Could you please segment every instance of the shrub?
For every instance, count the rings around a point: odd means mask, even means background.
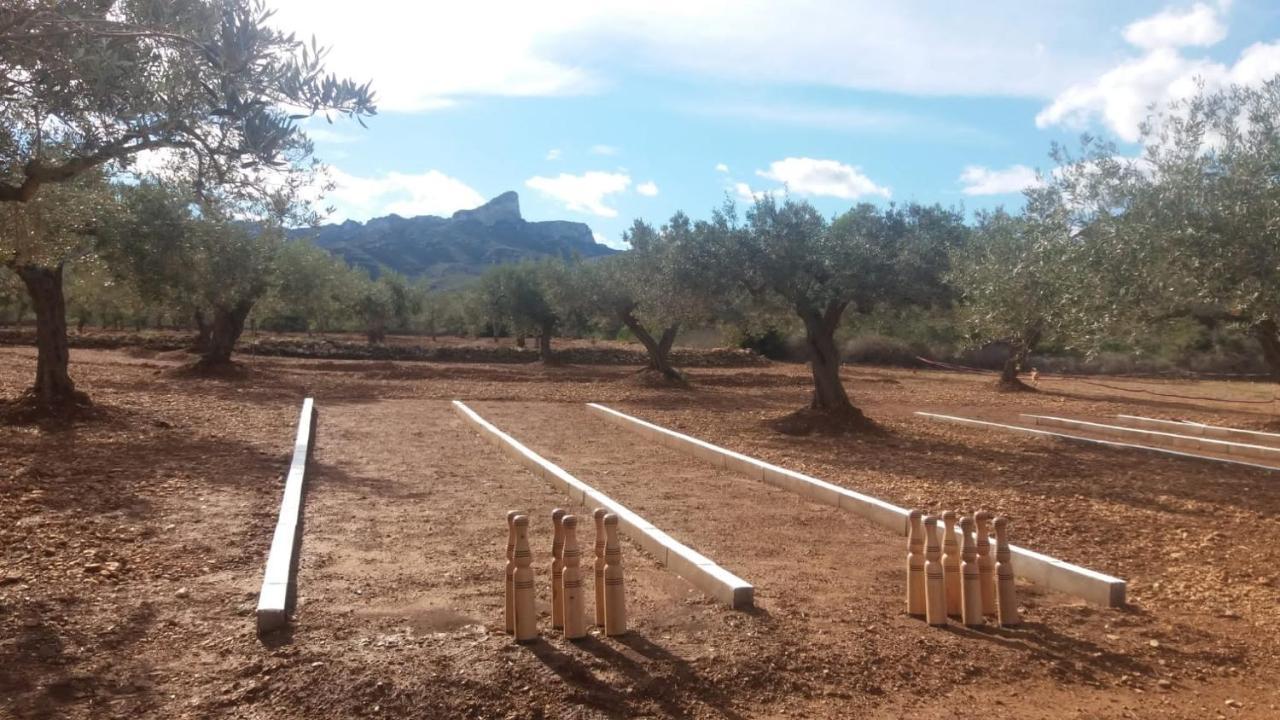
[[[861,335],[848,341],[844,349],[844,360],[851,363],[906,367],[919,367],[923,365],[916,356],[930,356],[930,349],[921,344],[908,342],[900,339],[879,335]]]

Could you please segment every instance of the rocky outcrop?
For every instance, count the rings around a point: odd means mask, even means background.
[[[591,229],[584,223],[561,221],[528,222],[521,217],[518,193],[506,192],[478,208],[458,211],[448,218],[429,216],[406,218],[394,215],[372,219],[362,224],[354,221],[292,231],[293,237],[311,237],[316,244],[344,258],[349,264],[366,268],[375,275],[387,267],[413,278],[427,277],[437,286],[456,285],[480,274],[491,265],[549,258],[596,257],[612,254],[614,250],[595,242]]]

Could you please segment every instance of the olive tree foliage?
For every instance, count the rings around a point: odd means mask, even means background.
[[[114,199],[103,174],[95,171],[82,174],[73,181],[63,183],[24,203],[0,203],[0,263],[13,272],[23,284],[35,313],[38,354],[35,380],[26,398],[37,408],[51,409],[88,403],[87,395],[76,390],[68,371],[69,353],[66,326],[66,305],[63,290],[63,278],[67,264],[91,255],[104,220],[114,211]]]
[[[659,229],[637,218],[621,238],[631,246],[630,251],[579,265],[575,270],[575,303],[601,323],[624,326],[644,347],[648,356],[647,368],[673,381],[682,381],[683,377],[671,362],[671,350],[682,326],[709,320],[717,303],[726,297],[716,292],[728,290],[716,284],[701,282],[695,265],[690,264],[699,241],[695,226],[685,214],[678,212]]]
[[[0,201],[30,201],[46,185],[65,181],[112,161],[126,162],[144,150],[181,149],[201,167],[201,177],[226,185],[242,177],[243,168],[277,164],[279,156],[301,137],[293,121],[315,113],[332,112],[358,118],[375,112],[370,87],[323,73],[324,50],[271,27],[272,14],[261,0],[180,0],[174,3],[145,0],[12,0],[0,8],[0,188]]]
[[[315,245],[309,239],[297,238],[283,243],[276,258],[277,279],[254,312],[255,317],[266,319],[268,324],[284,329],[323,332],[342,326],[350,316],[367,276],[349,267],[342,259]]]
[[[1170,104],[1152,115],[1143,128],[1144,154],[1137,160],[1123,157],[1113,145],[1088,139],[1078,157],[1056,149],[1060,165],[1051,192],[1069,215],[1090,271],[1098,328],[1130,328],[1149,334],[1159,322],[1180,316],[1239,325],[1256,339],[1275,379],[1280,377],[1280,77],[1256,87],[1207,92]]]
[[[362,275],[355,296],[354,313],[363,323],[367,339],[370,345],[384,343],[389,330],[404,332],[408,330],[412,317],[421,310],[421,296],[403,275],[385,270],[375,279]]]
[[[540,359],[545,362],[553,362],[552,341],[570,304],[566,295],[572,292],[567,275],[568,267],[562,261],[548,260],[540,262],[527,262],[494,266],[485,272],[477,283],[474,299],[488,316],[495,330],[495,337],[499,326],[506,328],[520,338],[530,335],[537,336]]]
[[[285,244],[284,220],[290,204],[275,196],[275,210],[252,223],[241,219],[244,203],[220,203],[207,194],[198,204],[188,187],[145,181],[134,187],[122,188],[124,209],[102,246],[113,268],[129,279],[148,301],[192,308],[201,331],[199,368],[212,368],[229,363],[236,344],[256,303],[278,284],[277,262]]]
[[[834,422],[855,427],[869,422],[851,402],[839,376],[840,358],[834,336],[846,311],[869,312],[878,307],[945,302],[949,294],[943,279],[951,249],[964,241],[965,230],[960,212],[933,206],[910,205],[883,209],[862,203],[830,222],[808,202],[764,196],[756,200],[741,223],[732,204],[714,213],[710,221],[699,224],[699,258],[693,264],[707,283],[719,280],[741,288],[758,303],[786,306],[803,324],[814,388],[810,409],[828,415]]]
[[[1036,216],[1037,204],[1033,198],[1026,215],[1011,215],[1002,209],[978,213],[975,226],[967,242],[954,248],[948,280],[961,296],[957,316],[972,339],[980,343],[998,341],[1010,345],[1010,355],[1003,368],[999,383],[1003,389],[1026,389],[1017,376],[1025,367],[1028,356],[1043,342],[1071,338],[1069,306],[1078,299],[1076,278],[1072,271],[1072,240],[1067,228],[1052,211],[1048,216]]]

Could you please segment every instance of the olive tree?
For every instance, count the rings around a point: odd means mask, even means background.
[[[539,358],[544,362],[553,362],[552,340],[557,331],[566,302],[561,299],[568,291],[565,265],[557,260],[500,265],[489,268],[477,283],[477,299],[495,321],[495,329],[500,322],[520,338],[530,334],[538,336]]]
[[[869,312],[879,307],[945,302],[947,290],[942,278],[950,249],[963,241],[965,230],[960,212],[911,204],[882,210],[870,204],[860,204],[830,222],[808,202],[765,196],[757,199],[740,223],[732,204],[714,213],[711,221],[698,224],[700,258],[694,263],[703,284],[726,281],[745,290],[756,302],[786,306],[803,324],[813,383],[810,410],[825,417],[832,427],[864,428],[871,424],[851,402],[839,376],[841,358],[834,336],[846,311]]]
[[[43,0],[15,0],[0,8],[0,207],[20,226],[36,217],[52,217],[48,204],[66,196],[53,193],[42,209],[20,209],[53,189],[110,164],[126,167],[145,151],[169,151],[198,178],[197,191],[234,187],[250,193],[262,186],[257,170],[275,168],[289,153],[309,152],[310,146],[294,121],[318,112],[360,117],[375,112],[370,88],[323,73],[323,50],[270,27],[271,14],[259,0],[195,0],[167,3],[135,2],[124,0],[72,0],[52,4]],[[26,264],[21,273],[37,314],[39,351],[46,362],[34,394],[49,406],[84,401],[74,390],[66,371],[64,299],[60,264]],[[56,258],[66,239],[53,232],[41,254]]]
[[[1258,87],[1206,92],[1155,111],[1142,128],[1143,153],[1138,159],[1125,157],[1111,144],[1088,138],[1078,157],[1055,148],[1060,165],[1050,192],[1070,216],[1095,289],[1097,333],[1118,328],[1150,333],[1164,321],[1179,317],[1238,325],[1256,339],[1273,376],[1280,381],[1280,223],[1280,88],[1280,77]]]
[[[948,279],[960,295],[959,319],[964,323],[973,338],[981,342],[999,341],[1009,345],[1010,353],[1003,366],[998,387],[1009,390],[1029,389],[1018,377],[1031,353],[1045,340],[1065,337],[1074,292],[1072,286],[1071,240],[1065,227],[1049,218],[1037,217],[1030,211],[1025,215],[1010,215],[1001,208],[991,212],[980,212],[969,240],[954,250]]]
[[[44,414],[88,403],[87,395],[76,390],[68,370],[69,354],[63,281],[66,264],[92,253],[104,220],[112,210],[113,198],[102,172],[83,173],[73,181],[61,184],[24,203],[0,203],[0,262],[20,279],[32,301],[31,305],[36,314],[37,364],[35,380],[26,398],[33,409]]]

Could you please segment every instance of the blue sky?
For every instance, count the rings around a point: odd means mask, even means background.
[[[1020,204],[1020,192],[1047,164],[1051,141],[1074,143],[1082,131],[1111,136],[1136,153],[1136,128],[1148,105],[1189,94],[1198,78],[1209,85],[1256,84],[1280,72],[1280,4],[1262,1],[1148,2],[857,2],[703,0],[494,2],[273,0],[277,24],[330,45],[329,68],[361,80],[372,78],[381,109],[366,131],[353,123],[307,123],[320,157],[328,162],[337,188],[328,196],[336,221],[386,215],[448,214],[512,189],[520,193],[525,218],[580,220],[613,245],[636,216],[659,223],[679,208],[701,217],[725,198],[786,189],[833,214],[857,202],[939,202],[971,209]]]

